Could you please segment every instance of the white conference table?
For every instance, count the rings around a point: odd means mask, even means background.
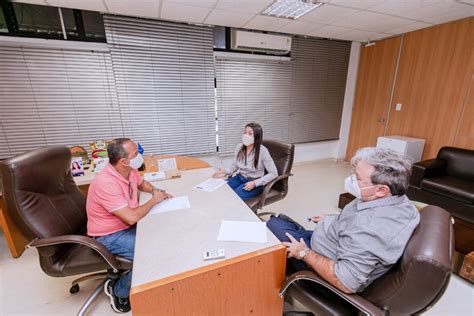
[[[202,191],[192,187],[211,177],[214,171],[212,168],[201,169],[181,171],[182,178],[153,182],[156,187],[166,190],[175,196],[188,196],[192,208],[155,214],[150,214],[138,222],[132,282],[131,301],[133,314],[178,315],[282,315],[283,301],[278,295],[278,291],[285,277],[286,249],[267,228],[267,243],[227,242],[217,241],[217,236],[222,220],[261,221],[234,192],[225,184],[213,192]],[[204,250],[225,248],[226,258],[217,260],[203,261]],[[140,203],[146,202],[152,195],[141,192]]]

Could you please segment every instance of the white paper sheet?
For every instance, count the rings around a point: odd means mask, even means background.
[[[165,200],[156,205],[150,210],[149,214],[156,214],[166,212],[183,209],[187,209],[191,207],[189,201],[188,196],[181,196]]]
[[[150,182],[154,181],[165,180],[166,178],[166,176],[164,172],[160,171],[159,172],[147,173],[144,174],[144,178],[145,180]]]
[[[210,178],[209,179],[201,183],[194,187],[194,188],[202,190],[208,192],[212,192],[221,186],[226,183],[226,181],[222,179],[218,179]]]
[[[163,171],[177,170],[177,163],[175,158],[167,158],[165,159],[159,159],[158,162],[158,167],[159,171]]]
[[[246,242],[263,243],[267,242],[267,238],[266,223],[264,222],[233,221],[222,220],[219,232],[217,238],[218,241],[235,241]]]

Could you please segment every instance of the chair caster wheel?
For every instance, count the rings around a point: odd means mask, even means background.
[[[80,288],[78,284],[74,284],[76,285],[71,286],[70,291],[71,294],[75,294],[75,293],[79,292]]]

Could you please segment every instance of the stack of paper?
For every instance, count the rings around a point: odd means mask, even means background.
[[[219,179],[211,178],[207,180],[194,187],[194,188],[202,190],[208,192],[213,192],[224,184],[226,183],[226,181],[222,179]]]

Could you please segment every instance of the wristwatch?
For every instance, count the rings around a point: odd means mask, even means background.
[[[300,251],[298,255],[299,255],[299,259],[302,260],[303,260],[306,255],[308,254],[309,250],[309,248],[305,248],[305,249]]]

